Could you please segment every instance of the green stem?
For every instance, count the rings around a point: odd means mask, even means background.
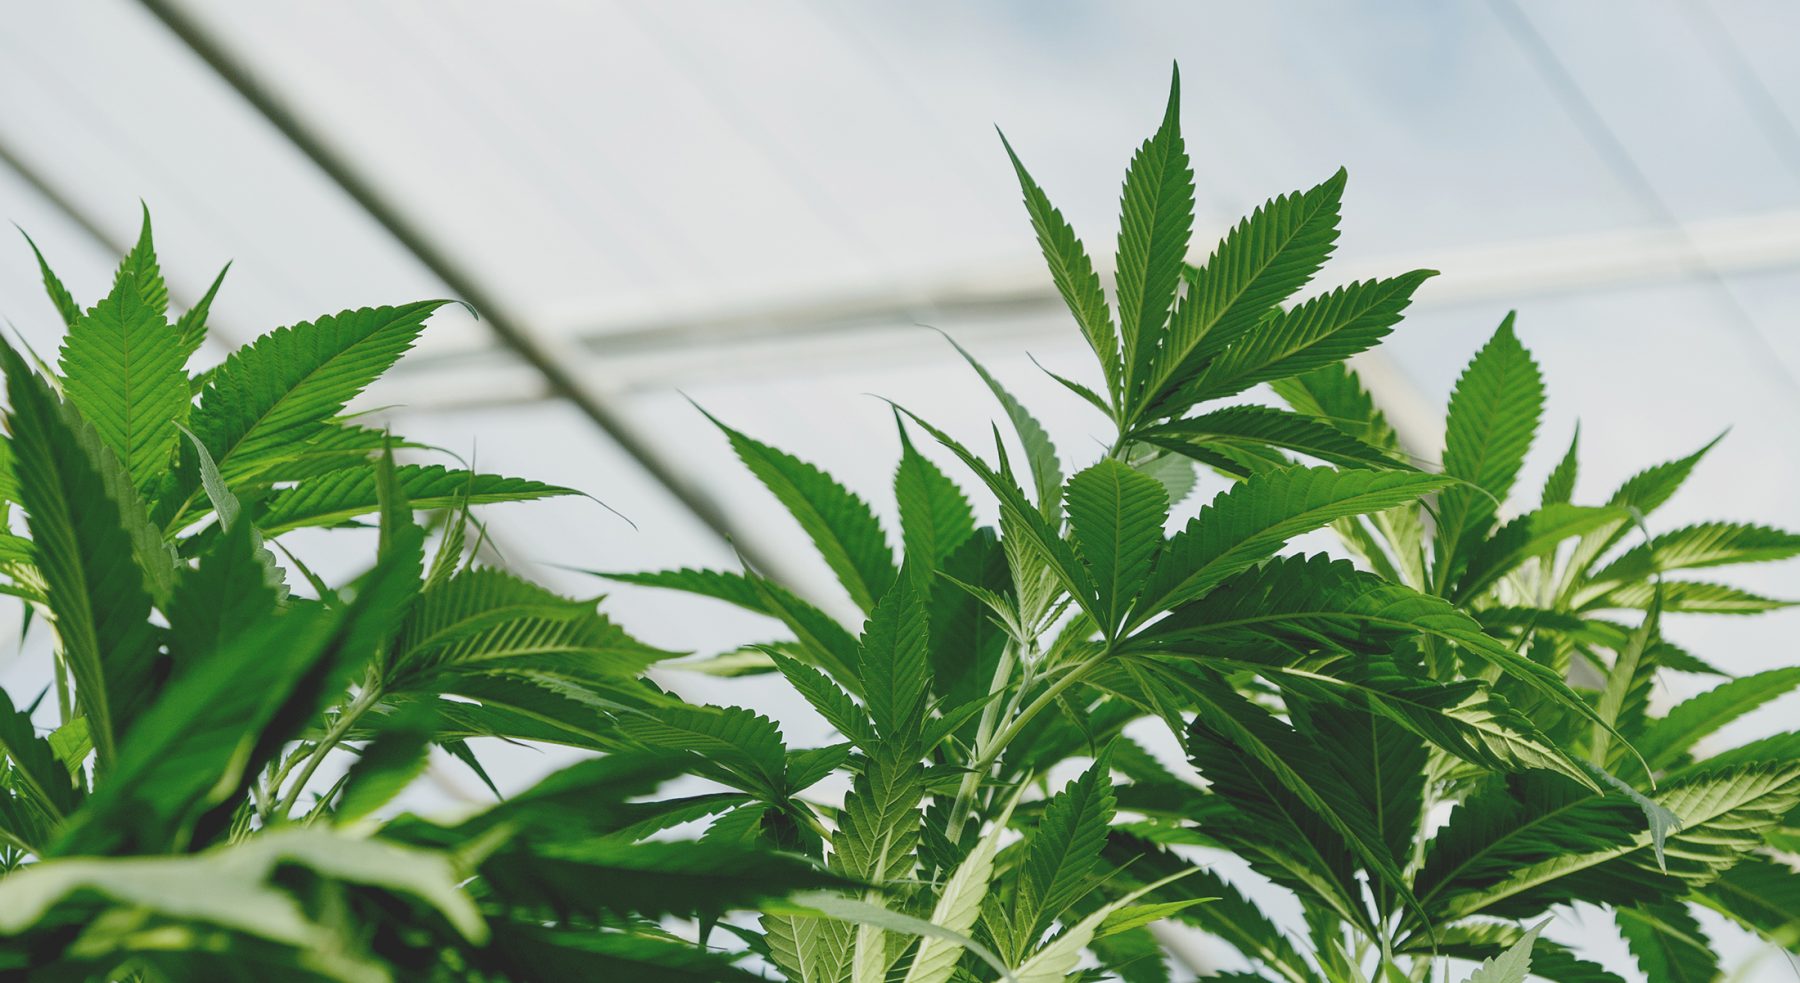
[[[297,804],[300,795],[330,751],[340,743],[361,716],[374,706],[382,694],[380,686],[370,681],[352,703],[339,713],[324,736],[305,759],[305,765],[275,810],[277,816],[287,816]]]
[[[61,724],[65,725],[69,723],[73,716],[70,694],[67,677],[67,665],[59,649],[54,658],[55,673],[54,678]]]
[[[984,774],[992,766],[1006,746],[1020,734],[1033,718],[1054,702],[1057,697],[1080,680],[1083,675],[1109,654],[1109,650],[1104,651],[1085,661],[1072,666],[1059,677],[1041,694],[1010,720],[1006,728],[990,744],[971,767],[971,772],[977,775]]]
[[[972,767],[962,777],[951,809],[948,828],[953,839],[959,840],[962,826],[967,820],[975,794],[979,787],[985,768]],[[1001,701],[992,699],[983,711],[971,751],[978,758],[984,757],[1002,712]],[[989,688],[990,695],[1000,691],[1007,684],[1017,657],[1017,640],[1009,640],[1004,647]]]

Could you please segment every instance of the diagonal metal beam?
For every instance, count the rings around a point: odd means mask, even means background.
[[[454,294],[474,305],[497,338],[544,378],[553,394],[567,400],[639,463],[650,476],[715,534],[734,545],[752,565],[779,579],[794,583],[790,564],[760,548],[755,536],[737,534],[725,510],[690,476],[606,400],[601,392],[578,373],[584,361],[564,343],[532,328],[511,311],[503,298],[437,242],[428,230],[388,199],[350,158],[292,108],[279,92],[259,81],[253,68],[197,17],[172,0],[140,0],[144,7]]]

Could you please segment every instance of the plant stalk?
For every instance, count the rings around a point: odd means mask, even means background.
[[[307,758],[304,766],[287,793],[274,810],[277,816],[286,817],[297,804],[299,797],[329,752],[339,744],[362,715],[372,708],[382,695],[381,686],[371,681],[365,686],[352,703],[341,712]]]

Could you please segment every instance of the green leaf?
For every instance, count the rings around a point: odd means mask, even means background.
[[[1113,405],[1122,405],[1123,377],[1119,340],[1099,279],[1084,248],[1071,227],[1028,173],[1002,133],[1002,142],[1015,170],[1040,248],[1049,267],[1054,282],[1100,364]]]
[[[925,775],[917,760],[886,746],[878,746],[864,761],[844,801],[837,833],[833,838],[834,865],[848,876],[877,885],[909,876],[916,865],[915,855],[921,835],[922,819],[919,807],[925,792]]]
[[[1052,514],[1062,488],[1063,478],[1060,461],[1047,432],[1031,413],[970,353],[946,335],[946,338],[985,383],[1002,407],[1024,451],[1031,472],[1040,510],[1047,515]]]
[[[346,772],[343,788],[333,812],[333,819],[339,825],[349,824],[370,814],[385,805],[422,774],[428,762],[437,723],[436,715],[415,703],[405,711],[398,712],[381,721],[376,737],[359,750],[357,759]]]
[[[902,411],[947,448],[977,475],[999,501],[1002,527],[1009,539],[1020,545],[1060,582],[1083,609],[1098,621],[1103,620],[1095,609],[1096,592],[1091,575],[1079,561],[1073,549],[1050,525],[1045,516],[1030,504],[1002,462],[1002,470],[998,472],[949,436],[908,411]]]
[[[192,415],[192,428],[210,452],[228,484],[250,479],[280,456],[327,429],[346,404],[395,363],[413,345],[426,319],[448,301],[423,301],[398,307],[364,308],[277,329],[234,353],[211,374]],[[174,493],[165,496],[173,511],[158,518],[170,523],[185,520],[186,502],[197,491],[198,477],[185,465],[174,478]]]
[[[49,740],[36,734],[29,713],[15,709],[8,694],[0,689],[0,756],[9,766],[5,771],[5,784],[10,792],[16,792],[29,828],[10,830],[16,836],[29,835],[31,851],[41,853],[62,817],[75,808],[77,800],[69,768],[58,758]]]
[[[617,723],[621,732],[647,748],[685,753],[694,771],[777,802],[786,797],[786,751],[779,728],[771,719],[742,708],[676,705],[623,714]]]
[[[152,697],[161,674],[157,632],[149,621],[151,598],[144,588],[150,572],[135,559],[138,547],[128,532],[128,512],[139,507],[120,464],[72,405],[61,401],[9,346],[1,346],[10,406],[8,415],[21,501],[26,509],[38,567],[61,644],[61,656],[75,682],[77,703],[88,722],[102,771],[115,763],[116,736],[130,726]]]
[[[1580,602],[1580,610],[1587,612],[1612,608],[1644,610],[1660,597],[1661,610],[1668,613],[1753,614],[1795,606],[1796,602],[1767,597],[1732,586],[1706,582],[1661,580],[1656,582],[1645,581],[1618,586]]]
[[[857,932],[847,922],[835,919],[766,914],[761,922],[771,961],[794,983],[841,983],[848,972],[850,947]]]
[[[1104,631],[1110,636],[1120,624],[1149,577],[1169,514],[1168,498],[1160,481],[1110,457],[1071,477],[1065,496],[1070,526],[1080,557],[1087,565],[1097,592],[1097,607]]]
[[[1146,896],[1147,901],[1190,902],[1200,898],[1214,899],[1209,903],[1183,908],[1178,917],[1237,949],[1247,959],[1261,964],[1288,983],[1316,983],[1316,978],[1287,935],[1270,920],[1264,910],[1209,868],[1192,866],[1185,860],[1142,839],[1115,829],[1110,835],[1104,856],[1119,872],[1110,883],[1148,883],[1182,871],[1185,877]]]
[[[1680,488],[1697,464],[1724,435],[1721,434],[1692,454],[1680,459],[1648,468],[1634,475],[1621,485],[1607,501],[1607,505],[1636,510],[1641,516],[1648,516],[1670,498]],[[1619,541],[1630,527],[1628,523],[1620,522],[1616,526],[1597,530],[1584,536],[1567,563],[1568,581],[1561,590],[1564,595],[1571,593],[1579,578],[1586,575],[1595,561]]]
[[[871,750],[877,745],[878,739],[865,711],[823,673],[812,667],[774,651],[767,653],[776,667],[802,697],[841,734],[866,750]]]
[[[395,642],[386,681],[392,690],[446,685],[435,677],[497,672],[559,678],[582,684],[629,680],[672,653],[639,642],[594,609],[594,602],[568,599],[502,571],[475,566],[424,592],[407,614]]]
[[[364,466],[332,472],[289,488],[278,490],[271,495],[257,525],[270,538],[298,528],[337,525],[379,510],[376,474],[372,467]],[[439,465],[403,465],[396,469],[399,487],[415,509],[431,509],[522,501],[577,494],[574,490],[527,479],[447,469]]]
[[[1715,983],[1721,975],[1711,943],[1690,911],[1679,902],[1618,907],[1614,915],[1620,930],[1640,968],[1650,983]]]
[[[1422,936],[1400,951],[1412,954],[1465,959],[1476,962],[1497,957],[1525,935],[1524,929],[1512,924],[1489,922],[1464,922],[1453,925],[1437,925],[1430,936]],[[1626,983],[1623,979],[1596,963],[1575,957],[1566,947],[1540,937],[1532,950],[1532,973],[1556,983]]]
[[[1409,727],[1370,708],[1323,701],[1290,700],[1289,709],[1294,728],[1311,739],[1323,754],[1325,765],[1352,779],[1350,785],[1368,826],[1387,847],[1389,855],[1402,864],[1410,856],[1423,812],[1428,753],[1426,744]]]
[[[708,418],[725,433],[738,457],[796,519],[856,604],[867,613],[893,582],[896,574],[886,535],[867,504],[814,466],[738,432],[707,414]]]
[[[1221,447],[1270,448],[1299,453],[1333,464],[1349,467],[1413,470],[1409,464],[1322,421],[1291,412],[1260,406],[1245,405],[1228,407],[1193,417],[1186,417],[1135,432],[1133,437],[1182,454]],[[1238,473],[1249,474],[1248,468]]]
[[[1436,271],[1418,270],[1390,279],[1352,283],[1267,317],[1222,352],[1177,398],[1186,405],[1239,393],[1261,383],[1306,372],[1339,361],[1376,345],[1400,319],[1417,288]]]
[[[990,831],[979,839],[968,855],[944,882],[930,916],[929,923],[956,935],[967,936],[979,914],[981,899],[990,889],[995,856],[1012,814],[1016,795],[995,818]],[[954,971],[966,943],[934,934],[921,941],[903,983],[946,983]]]
[[[231,265],[227,263],[220,271],[200,299],[179,318],[174,326],[183,365],[204,345],[208,331],[207,320],[214,300]]]
[[[1545,507],[1571,503],[1578,471],[1579,426],[1577,426],[1566,453],[1546,479],[1541,498],[1541,506]]]
[[[712,952],[680,939],[607,930],[549,928],[524,922],[499,922],[493,926],[491,943],[476,954],[478,963],[493,970],[497,978],[568,980],[584,978],[638,979],[672,983],[753,983],[764,978],[731,964],[731,955]]]
[[[1434,681],[1416,672],[1405,672],[1390,659],[1360,654],[1337,659],[1313,658],[1287,665],[1270,666],[1246,659],[1244,667],[1270,674],[1277,686],[1326,702],[1349,702],[1389,719],[1447,753],[1485,769],[1507,771],[1534,768],[1554,771],[1584,783],[1591,782],[1590,772],[1545,734],[1527,717],[1479,680]]]
[[[1372,397],[1355,372],[1346,363],[1333,363],[1302,374],[1272,381],[1271,388],[1298,413],[1323,421],[1368,445],[1392,455],[1398,454],[1400,447],[1398,435],[1375,404]]]
[[[1194,179],[1179,129],[1180,86],[1178,68],[1172,76],[1166,113],[1158,131],[1138,149],[1127,170],[1121,197],[1121,216],[1115,270],[1123,354],[1123,382],[1127,405],[1135,404],[1157,357],[1189,244],[1194,220]]]
[[[1608,500],[1607,504],[1634,508],[1647,517],[1673,496],[1685,482],[1698,462],[1723,438],[1722,434],[1688,456],[1645,469],[1626,480]]]
[[[1011,982],[1013,978],[1003,962],[990,950],[965,934],[934,923],[885,908],[879,904],[822,893],[809,893],[793,897],[792,903],[809,911],[804,917],[816,918],[813,912],[832,918],[878,928],[889,932],[915,935],[968,949],[986,962],[1000,974],[999,979]]]
[[[1800,946],[1800,874],[1785,862],[1750,855],[1723,872],[1716,880],[1698,889],[1693,899],[1724,914],[1770,941],[1791,951]]]
[[[1509,521],[1474,548],[1453,593],[1455,600],[1465,601],[1476,596],[1527,561],[1552,554],[1563,541],[1628,519],[1630,514],[1617,507],[1589,507],[1562,504],[1546,506]]]
[[[1711,522],[1686,527],[1655,536],[1647,543],[1627,551],[1590,578],[1597,583],[1636,581],[1660,572],[1744,563],[1777,561],[1800,555],[1800,535],[1764,526],[1737,523]]]
[[[1013,918],[1014,934],[1021,949],[1032,945],[1051,924],[1092,888],[1092,880],[1100,866],[1100,858],[1115,808],[1108,753],[1102,752],[1101,758],[1049,800],[1025,843],[1025,852],[1016,889]]]
[[[1772,700],[1779,698],[1800,685],[1800,667],[1790,666],[1769,670],[1730,680],[1674,706],[1665,717],[1652,722],[1647,731],[1635,744],[1654,769],[1672,765],[1681,754],[1692,749],[1696,742],[1741,716]]]
[[[623,583],[682,591],[728,602],[755,613],[773,615],[763,602],[754,577],[730,572],[687,568],[654,572],[622,572],[588,571],[594,575]]]
[[[1101,906],[1067,928],[1041,948],[1016,969],[1014,976],[1020,983],[1062,983],[1076,967],[1082,950],[1089,946],[1106,921],[1139,897],[1164,885],[1151,884]]]
[[[122,260],[115,274],[113,291],[117,292],[121,284],[129,278],[135,280],[142,300],[159,317],[166,317],[169,296],[155,253],[150,216],[148,206],[143,206],[139,236],[132,249]]]
[[[143,296],[149,284],[139,283],[139,272],[123,267],[111,293],[68,328],[61,355],[64,391],[130,473],[132,485],[142,489],[166,471],[176,443],[176,425],[184,424],[189,406],[184,353],[176,346],[172,328]]]
[[[167,613],[169,622],[168,649],[177,673],[197,663],[273,615],[283,595],[269,583],[266,551],[258,548],[259,539],[249,523],[240,523],[230,528],[207,548],[194,567],[180,570]]]
[[[1468,979],[1465,983],[1524,983],[1531,969],[1532,950],[1546,921],[1531,929],[1518,941],[1497,957],[1484,961]]]
[[[1761,844],[1761,834],[1800,803],[1800,765],[1790,764],[1725,769],[1665,784],[1652,798],[1680,821],[1680,831],[1667,839],[1668,874],[1659,871],[1652,856],[1652,831],[1644,828],[1637,805],[1622,796],[1599,796],[1534,775],[1513,777],[1513,788],[1498,787],[1464,802],[1429,848],[1418,881],[1419,895],[1435,918],[1460,918],[1480,913],[1496,917],[1519,917],[1574,898],[1597,903],[1636,903],[1675,896],[1687,884],[1704,885]]]
[[[1513,332],[1513,315],[1509,314],[1487,344],[1476,354],[1454,388],[1447,413],[1444,458],[1444,473],[1468,483],[1445,490],[1438,498],[1439,581],[1446,584],[1466,543],[1479,540],[1487,531],[1501,502],[1506,499],[1535,435],[1542,411],[1544,388],[1540,369]]]
[[[1158,409],[1158,416],[1176,415],[1161,405],[1167,396],[1193,380],[1196,372],[1276,310],[1277,305],[1308,282],[1330,254],[1336,241],[1339,205],[1347,174],[1341,170],[1311,190],[1273,198],[1243,220],[1224,238],[1206,264],[1191,271],[1189,292],[1177,305],[1168,336],[1157,358],[1155,371],[1144,388],[1144,406]]]
[[[72,327],[82,315],[79,306],[70,293],[50,267],[35,242],[21,230],[37,261],[46,292],[66,327]]]
[[[975,523],[971,507],[959,487],[930,461],[916,451],[903,424],[897,421],[901,444],[901,459],[895,474],[895,493],[901,519],[904,557],[914,570],[923,573],[937,569],[948,556],[974,533]]]
[[[1139,626],[1153,616],[1199,596],[1228,577],[1274,554],[1296,535],[1322,527],[1338,518],[1389,509],[1446,486],[1445,478],[1413,472],[1336,471],[1332,469],[1294,467],[1253,475],[1216,498],[1165,545],[1127,627]]]
[[[882,739],[908,746],[919,739],[926,709],[928,634],[927,618],[922,589],[914,577],[906,576],[881,598],[866,625],[860,643],[860,664],[869,714]]]
[[[482,881],[496,899],[518,911],[554,914],[564,923],[602,916],[618,918],[672,914],[718,913],[798,890],[834,887],[844,882],[803,859],[713,838],[696,841],[624,841],[615,837],[596,837],[544,847],[519,839],[481,864]]]
[[[145,909],[181,919],[203,921],[300,948],[334,944],[333,932],[309,920],[297,897],[278,884],[275,874],[283,867],[303,868],[322,878],[377,888],[421,901],[435,909],[463,936],[478,943],[486,938],[486,927],[472,900],[457,886],[458,878],[446,856],[378,840],[357,838],[305,828],[286,828],[195,856],[53,859],[32,866],[0,881],[0,934],[15,935],[40,922],[63,901],[91,894],[125,907]]]
[[[298,730],[344,693],[350,671],[393,626],[396,596],[405,586],[392,567],[379,565],[364,580],[352,605],[331,610],[316,602],[292,605],[279,616],[266,618],[175,676],[121,742],[118,762],[55,847],[57,854],[103,853],[123,848],[157,853],[213,832],[207,814],[216,807],[233,810],[256,773]]]
[[[1343,773],[1329,763],[1312,740],[1241,697],[1208,673],[1186,677],[1184,691],[1198,711],[1188,736],[1189,757],[1212,784],[1213,792],[1225,796],[1236,808],[1232,821],[1216,827],[1215,834],[1224,836],[1266,874],[1291,887],[1308,890],[1352,924],[1369,927],[1353,872],[1352,858],[1399,898],[1411,897],[1398,864]]]
[[[1147,627],[1130,642],[1127,650],[1206,654],[1210,647],[1229,646],[1253,650],[1268,645],[1318,649],[1322,644],[1353,651],[1372,645],[1390,646],[1409,635],[1424,634],[1455,643],[1468,653],[1591,721],[1606,726],[1592,707],[1571,692],[1555,671],[1521,655],[1483,632],[1478,623],[1443,600],[1356,570],[1351,564],[1320,555],[1309,558],[1287,557],[1270,562],[1259,571],[1247,575],[1217,601],[1210,599],[1176,608],[1169,617]]]

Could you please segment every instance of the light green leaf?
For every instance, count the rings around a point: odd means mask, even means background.
[[[994,819],[989,832],[980,838],[970,852],[945,881],[928,921],[954,935],[967,936],[979,914],[981,900],[990,889],[995,855],[1009,823],[1017,797],[1016,793]],[[966,944],[940,934],[934,934],[923,939],[905,976],[904,983],[947,983],[954,970]]]
[[[910,876],[915,868],[915,854],[921,835],[922,820],[919,807],[926,789],[923,769],[913,752],[879,745],[864,760],[844,801],[838,833],[833,839],[834,865],[847,875],[876,885]]]
[[[1547,921],[1531,929],[1517,942],[1500,955],[1483,962],[1468,979],[1465,983],[1524,983],[1531,968],[1531,954],[1539,934]]]
[[[87,892],[121,905],[144,908],[174,917],[208,922],[299,948],[333,944],[332,930],[311,921],[297,899],[274,880],[279,867],[296,865],[326,879],[384,889],[430,905],[467,939],[478,942],[486,939],[486,926],[473,901],[458,886],[459,877],[445,856],[374,839],[359,839],[308,828],[286,828],[194,856],[55,859],[36,864],[0,881],[0,934],[15,935],[41,921],[63,900]]]
[[[803,893],[793,897],[790,903],[834,919],[878,928],[891,932],[914,935],[970,950],[996,970],[1002,980],[1012,981],[1013,977],[1002,961],[990,950],[964,933],[951,930],[935,923],[903,914],[874,903],[825,893]]]
[[[1170,616],[1145,628],[1129,642],[1128,649],[1204,654],[1212,647],[1232,645],[1253,650],[1266,645],[1318,649],[1322,643],[1354,651],[1372,644],[1389,644],[1418,633],[1456,643],[1468,654],[1489,664],[1590,721],[1607,728],[1593,708],[1570,691],[1556,671],[1524,657],[1484,632],[1478,623],[1443,600],[1359,571],[1348,563],[1321,555],[1309,558],[1287,557],[1275,560],[1235,584],[1231,593],[1175,608]]]
[[[390,688],[434,686],[433,677],[470,672],[524,673],[561,678],[577,683],[631,680],[653,663],[675,655],[637,641],[595,609],[594,602],[567,599],[501,570],[475,566],[422,593],[408,612],[395,641],[387,678]],[[417,565],[407,564],[406,569],[416,574]]]
[[[767,652],[768,657],[807,702],[839,732],[865,750],[873,750],[878,740],[865,711],[823,673],[810,666],[771,650]]]
[[[1729,917],[1773,943],[1791,951],[1800,946],[1800,874],[1785,862],[1752,855],[1744,858],[1721,874],[1718,879],[1698,889],[1694,896],[1695,900]]]
[[[786,796],[786,751],[778,726],[768,718],[745,709],[733,707],[673,705],[623,714],[617,724],[622,733],[648,748],[688,753],[691,766],[701,773],[777,802]]]
[[[174,326],[183,365],[202,347],[207,336],[207,322],[213,302],[231,265],[227,263],[220,271],[200,299],[179,318]]]

